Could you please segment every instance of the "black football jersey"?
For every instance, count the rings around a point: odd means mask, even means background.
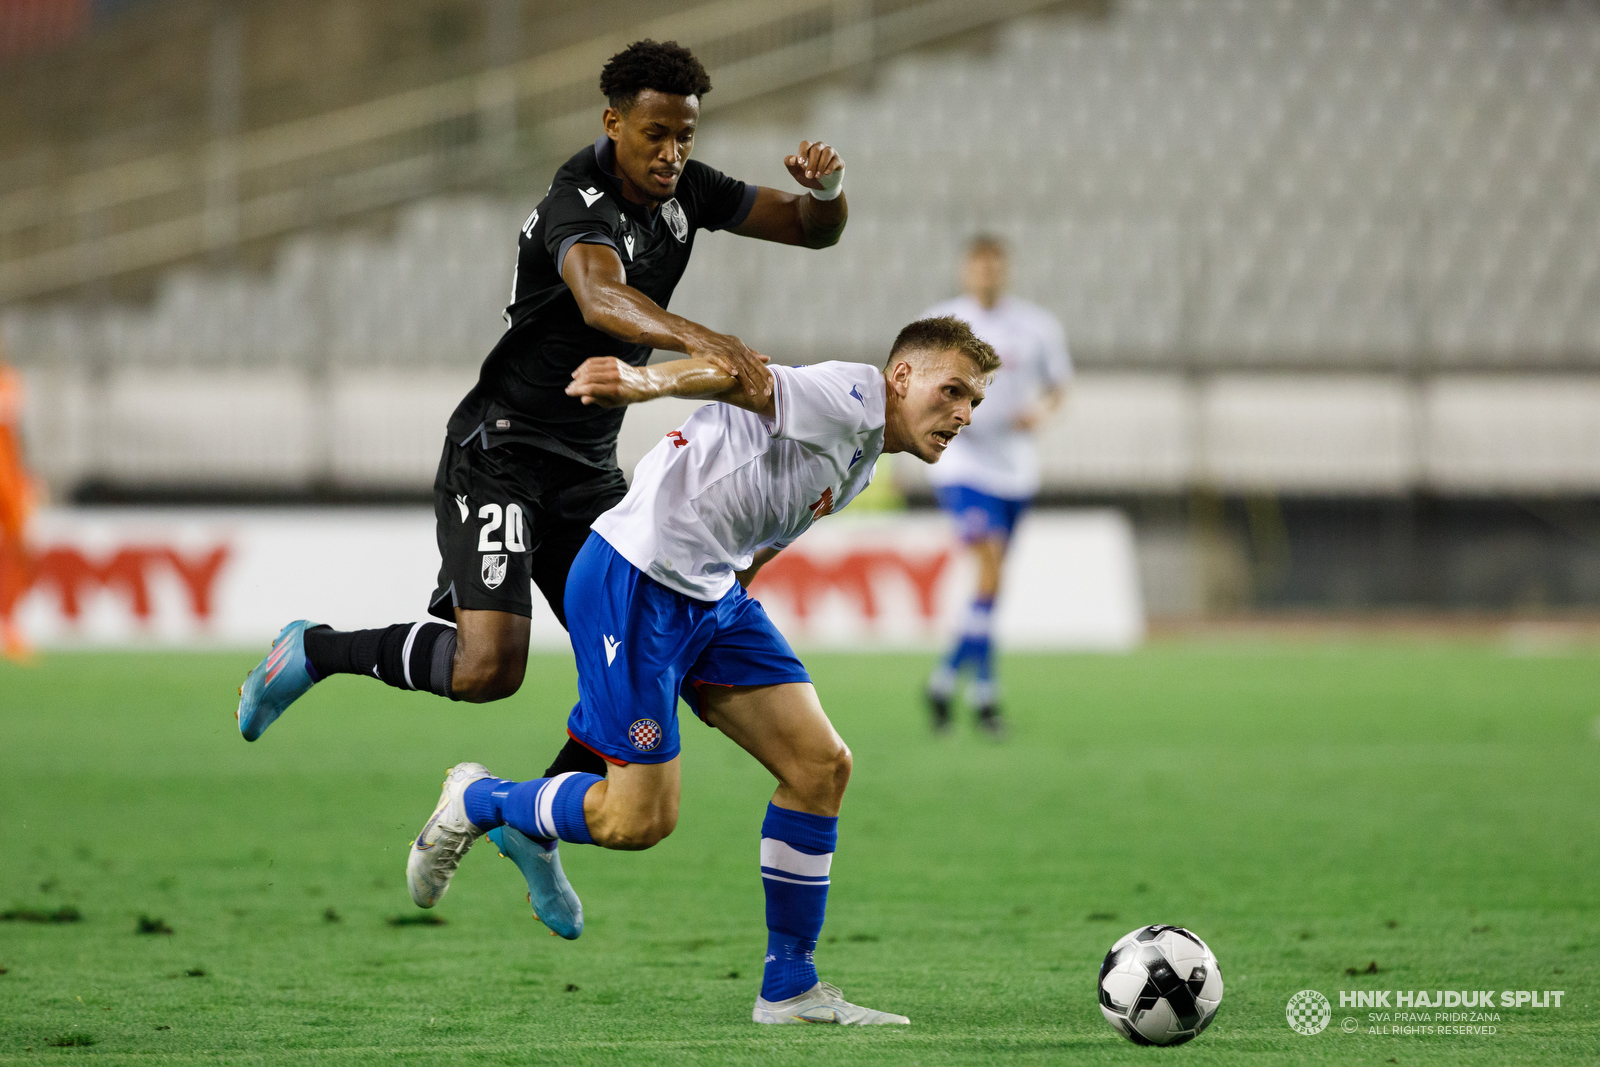
[[[744,221],[755,202],[758,186],[731,178],[691,158],[684,167],[674,197],[653,210],[624,200],[614,169],[614,148],[604,135],[562,165],[545,196],[521,227],[512,302],[505,311],[509,326],[482,366],[479,381],[457,408],[448,425],[451,438],[462,445],[475,438],[484,447],[511,442],[527,443],[603,469],[615,466],[615,448],[625,409],[588,406],[565,394],[572,372],[587,358],[610,355],[637,366],[646,364],[652,349],[623,342],[587,325],[559,270],[574,243],[604,244],[616,249],[629,283],[665,309],[688,263],[697,231],[735,227]]]

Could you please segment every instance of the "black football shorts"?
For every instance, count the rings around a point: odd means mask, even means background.
[[[475,440],[465,446],[446,440],[434,486],[437,541],[442,560],[437,587],[429,606],[432,615],[453,622],[455,608],[502,611],[529,617],[532,613],[531,587],[536,584],[558,619],[566,626],[563,598],[568,572],[596,517],[620,502],[628,489],[620,468],[599,469],[526,444],[508,444],[482,448]]]

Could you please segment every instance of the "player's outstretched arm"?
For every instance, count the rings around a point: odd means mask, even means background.
[[[622,341],[686,354],[722,368],[752,400],[770,400],[770,377],[763,369],[765,359],[748,348],[737,337],[721,334],[663,309],[643,293],[627,284],[625,268],[613,247],[583,243],[572,245],[562,264],[562,276],[576,300],[586,324]]]
[[[848,220],[848,206],[841,187],[845,164],[835,150],[823,143],[802,141],[796,154],[785,157],[785,164],[794,179],[809,191],[801,196],[762,186],[746,220],[731,231],[739,235],[816,249],[832,246],[838,242]]]
[[[1049,388],[1042,391],[1036,402],[1020,411],[1013,419],[1015,428],[1024,432],[1033,432],[1045,423],[1063,404],[1068,394],[1068,387],[1063,385]]]
[[[770,372],[758,362],[757,371],[762,378],[760,396],[751,396],[736,378],[708,360],[693,358],[642,367],[634,367],[613,357],[595,357],[584,361],[572,374],[573,381],[565,390],[568,395],[578,397],[588,406],[617,407],[670,396],[682,398],[715,400],[744,408],[770,418],[775,415],[775,403]]]

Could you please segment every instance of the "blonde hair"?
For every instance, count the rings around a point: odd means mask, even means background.
[[[915,350],[932,352],[957,351],[971,359],[983,374],[992,374],[1000,369],[1001,362],[993,347],[976,335],[967,322],[953,316],[941,316],[917,320],[902,329],[893,343],[889,358],[890,363],[902,352]]]

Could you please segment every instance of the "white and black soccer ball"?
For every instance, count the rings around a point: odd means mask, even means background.
[[[1099,972],[1098,993],[1101,1010],[1112,1027],[1138,1045],[1179,1045],[1194,1038],[1213,1021],[1223,995],[1223,984],[1217,959],[1202,939],[1180,926],[1152,925],[1136,929],[1118,940],[1107,954]]]

